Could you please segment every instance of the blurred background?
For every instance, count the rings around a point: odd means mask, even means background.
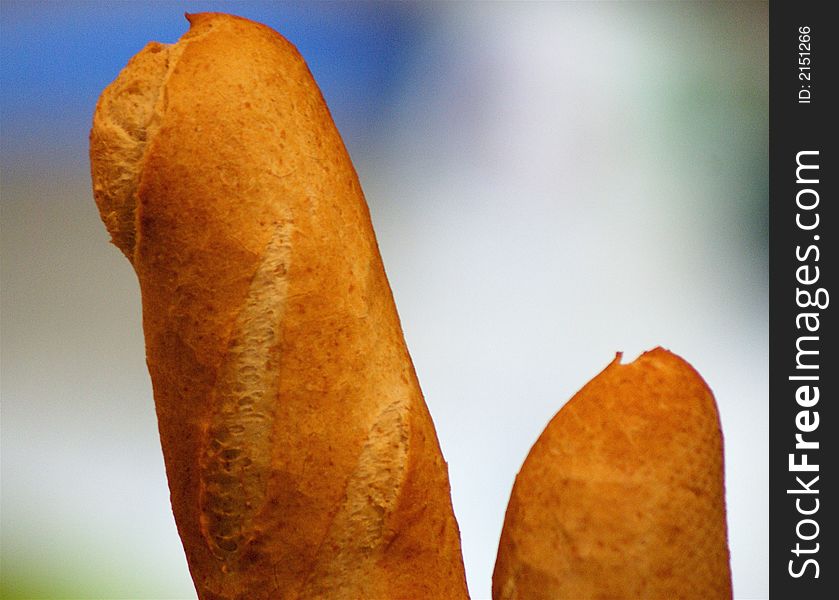
[[[562,404],[622,350],[626,362],[660,344],[687,358],[703,375],[718,399],[725,439],[728,515],[735,597],[768,598],[768,225],[768,11],[765,3],[409,3],[1,2],[0,25],[0,157],[2,460],[2,598],[195,598],[172,517],[144,355],[138,286],[130,265],[109,241],[92,199],[87,152],[87,134],[98,94],[147,41],[175,42],[187,28],[183,11],[222,10],[265,22],[297,44],[319,83],[360,174],[409,346],[447,458],[472,597],[487,599],[506,504],[516,474],[532,443]]]

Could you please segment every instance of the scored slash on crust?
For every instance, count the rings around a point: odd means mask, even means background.
[[[271,461],[271,433],[274,419],[273,410],[278,392],[280,327],[287,297],[291,223],[287,222],[278,226],[266,248],[263,260],[255,272],[245,304],[236,319],[226,356],[221,366],[212,404],[216,408],[205,430],[204,452],[200,460],[200,481],[201,529],[209,548],[217,558],[228,562],[255,534],[254,519],[264,504]]]

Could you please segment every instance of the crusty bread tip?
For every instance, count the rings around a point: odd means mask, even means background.
[[[577,393],[552,419],[529,453],[515,481],[504,522],[493,579],[493,600],[634,599],[665,600],[687,598],[703,600],[732,598],[724,496],[722,435],[715,400],[702,378],[685,360],[659,347],[624,365],[619,357]]]
[[[266,26],[225,14],[189,14],[190,29],[175,45],[149,43],[102,94],[94,116],[90,147],[95,200],[112,239],[133,265],[140,283],[147,356],[174,514],[198,594],[202,599],[361,598],[467,598],[458,530],[451,504],[447,468],[408,353],[358,179],[318,88],[300,55],[288,41]]]

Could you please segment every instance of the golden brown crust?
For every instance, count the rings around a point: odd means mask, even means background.
[[[620,356],[573,397],[549,423],[528,456],[516,480],[507,511],[493,579],[494,600],[586,598],[731,598],[731,587],[724,498],[722,438],[715,401],[705,382],[686,361],[658,347],[626,365],[620,364]]]
[[[173,509],[196,587],[201,598],[408,598],[419,588],[425,598],[467,598],[458,531],[451,505],[447,470],[405,344],[357,176],[314,80],[294,47],[270,28],[240,18],[211,13],[189,16],[192,28],[168,54],[160,92],[155,97],[154,124],[140,148],[127,154],[140,158],[135,170],[113,160],[108,142],[112,123],[98,108],[90,141],[94,186],[100,207],[131,205],[134,229],[126,235],[126,218],[103,217],[116,243],[132,258],[142,291],[144,331]],[[109,177],[137,177],[134,199],[118,198]],[[125,69],[121,79],[144,78]]]

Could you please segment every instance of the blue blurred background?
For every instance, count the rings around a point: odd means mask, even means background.
[[[736,598],[768,598],[768,269],[768,11],[765,3],[504,3],[12,2],[0,3],[0,299],[2,310],[2,590],[2,598],[195,598],[170,510],[143,347],[138,286],[130,265],[108,241],[92,200],[86,140],[97,96],[147,40],[174,42],[188,28],[182,13],[221,9],[269,24],[297,44],[320,85],[360,174],[411,352],[449,464],[471,595],[488,599],[497,543],[513,479],[534,440],[561,405],[622,350],[626,361],[659,344],[681,354],[701,372],[717,395],[725,437],[730,541]]]

